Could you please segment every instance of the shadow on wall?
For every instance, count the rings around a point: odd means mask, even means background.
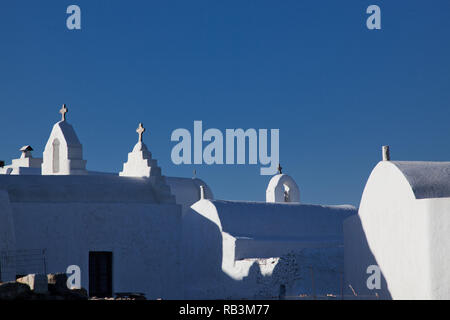
[[[344,260],[345,278],[344,280],[345,286],[344,294],[346,299],[373,299],[392,300],[386,280],[380,268],[380,289],[374,289],[370,290],[367,285],[368,279],[374,272],[367,272],[367,268],[373,265],[378,266],[376,259],[371,250],[368,243],[359,215],[355,215],[348,218],[344,221]],[[370,283],[374,283],[372,277]]]
[[[343,283],[343,248],[329,247],[331,248],[307,248],[287,253],[278,258],[265,259],[253,262],[250,269],[248,276],[243,279],[242,286],[252,288],[253,291],[248,293],[247,297],[259,299],[341,299],[340,294]]]
[[[215,223],[194,211],[190,209],[183,214],[182,233],[182,267],[184,278],[184,299],[231,299],[248,298],[250,294],[254,295],[255,286],[252,282],[261,276],[260,270],[256,264],[250,265],[249,275],[242,280],[235,280],[222,271],[223,250],[222,249],[222,234],[220,229]]]
[[[221,288],[220,287],[225,282],[225,278],[221,271],[222,249],[218,244],[221,243],[221,233],[216,224],[195,212],[191,208],[183,213],[182,230],[181,260],[182,264],[184,295],[184,299],[215,299],[220,298],[219,292]]]
[[[184,270],[184,299],[327,299],[390,299],[390,293],[382,288],[387,288],[385,278],[381,279],[381,290],[372,291],[367,289],[366,285],[367,277],[366,270],[368,265],[374,264],[375,259],[371,255],[358,217],[355,223],[348,225],[354,233],[351,238],[347,239],[353,245],[347,253],[349,259],[345,264],[353,276],[344,280],[344,248],[308,248],[288,253],[279,258],[238,260],[235,264],[235,268],[249,271],[240,281],[235,279],[222,271],[222,233],[218,226],[210,220],[192,210],[188,210],[183,217],[182,269]],[[348,284],[350,283],[358,296],[354,296]]]

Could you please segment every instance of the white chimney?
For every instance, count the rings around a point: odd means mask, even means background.
[[[382,157],[383,161],[390,161],[390,151],[389,146],[382,146]]]
[[[200,187],[200,198],[201,200],[205,199],[205,192],[204,187],[202,184]]]

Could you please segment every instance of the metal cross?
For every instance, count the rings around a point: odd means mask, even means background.
[[[282,168],[280,163],[278,166],[278,170],[279,174],[282,174]]]

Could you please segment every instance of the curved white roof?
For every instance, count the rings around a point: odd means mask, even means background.
[[[192,209],[218,224],[222,231],[237,237],[264,238],[273,238],[274,236],[282,238],[291,238],[325,236],[333,237],[342,236],[342,221],[346,218],[357,213],[356,208],[349,205],[335,206],[313,205],[293,203],[279,203],[249,202],[214,200],[201,200],[193,205]]]
[[[188,209],[191,205],[200,200],[200,186],[204,186],[205,190],[205,197],[208,199],[214,199],[214,195],[209,187],[202,179],[193,178],[169,177],[165,177],[166,182],[170,187],[172,195],[174,195],[176,199],[176,203],[183,206],[183,210]]]
[[[405,177],[410,185],[416,199],[437,198],[445,198],[450,197],[450,162],[427,162],[397,161],[391,161],[402,173]]]

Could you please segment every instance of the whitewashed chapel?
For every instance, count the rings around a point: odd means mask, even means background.
[[[110,296],[122,292],[142,292],[149,298],[231,298],[276,297],[311,293],[311,271],[315,273],[314,293],[318,295],[339,290],[336,285],[343,272],[343,220],[357,211],[351,206],[317,206],[300,204],[299,188],[292,178],[282,173],[272,178],[267,189],[267,202],[215,201],[210,187],[200,179],[165,177],[143,140],[144,128],[141,123],[137,129],[138,139],[120,173],[112,174],[88,171],[83,154],[83,147],[74,129],[66,120],[68,109],[64,104],[60,111],[62,119],[53,126],[41,159],[33,157],[31,145],[20,148],[21,156],[0,169],[0,281],[13,280],[18,276],[30,273],[49,273],[64,272],[69,265],[78,265],[81,270],[81,283],[92,296]]]
[[[8,281],[29,273],[64,273],[69,265],[79,265],[81,272],[81,285],[93,296],[111,296],[125,292],[144,293],[147,298],[179,299],[258,298],[348,298],[450,298],[448,258],[450,221],[449,212],[450,169],[448,164],[391,162],[387,158],[375,168],[364,191],[360,211],[349,205],[330,206],[301,204],[299,187],[292,177],[279,171],[268,183],[265,202],[254,202],[215,200],[211,189],[203,180],[165,176],[142,139],[145,129],[141,123],[137,129],[138,139],[120,173],[115,174],[89,171],[83,155],[83,146],[66,117],[68,110],[64,104],[60,111],[63,118],[53,126],[41,160],[32,156],[32,146],[26,145],[20,149],[21,157],[0,168],[0,281]],[[373,291],[367,287],[367,267],[375,264],[382,269],[382,287]]]
[[[363,297],[371,296],[376,292],[380,298],[389,299],[450,299],[450,162],[390,161],[389,149],[384,148],[383,159],[375,167],[369,177],[362,196],[358,214],[347,219],[344,226],[345,234],[345,262],[346,288],[350,286]],[[367,285],[367,268],[371,265],[378,265],[380,278],[378,289],[372,286],[377,282],[371,282]]]

